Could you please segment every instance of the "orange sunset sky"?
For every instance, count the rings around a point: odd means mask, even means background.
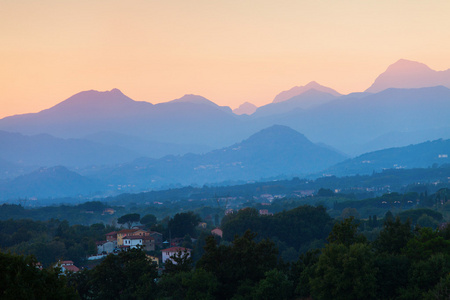
[[[313,80],[344,93],[366,90],[386,67],[401,58],[422,62],[436,70],[450,69],[450,0],[348,1],[226,0],[221,1],[153,0],[120,1],[108,0],[70,0],[34,1],[0,0],[0,118],[9,115],[38,111],[50,107],[83,90],[107,90],[118,88],[132,99],[155,103],[169,101],[189,93],[201,95],[221,105],[227,105],[233,108],[246,101],[261,105],[271,102],[275,95],[294,86],[304,85]]]

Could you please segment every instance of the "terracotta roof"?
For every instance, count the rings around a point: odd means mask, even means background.
[[[187,252],[191,251],[191,249],[182,247],[170,247],[172,248],[163,249],[162,252],[178,252],[182,251],[180,252],[189,251]]]
[[[117,235],[117,232],[115,231],[112,232],[108,233],[107,232],[106,236],[113,235]]]
[[[150,240],[154,240],[154,238],[150,236],[128,236],[124,237],[124,239],[128,239],[132,240],[131,239],[135,240],[137,239]]]
[[[65,265],[67,266],[63,266],[65,270],[72,272],[78,272],[79,270],[79,268],[74,265]]]
[[[124,229],[117,232],[119,235],[119,233],[121,234],[132,233],[137,231],[141,229]]]

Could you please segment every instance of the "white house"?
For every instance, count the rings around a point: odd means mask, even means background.
[[[155,250],[155,240],[153,237],[149,236],[127,236],[123,238],[123,246],[128,248],[129,247],[130,249],[137,248],[137,246],[142,246],[145,251],[151,251]]]

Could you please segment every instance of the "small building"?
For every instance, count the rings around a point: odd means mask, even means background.
[[[223,235],[223,231],[219,228],[214,228],[216,229],[211,230],[211,233],[214,235],[220,236],[222,239]]]
[[[117,246],[117,241],[98,241],[100,242],[96,242],[97,248],[97,254],[110,253],[112,253]]]
[[[80,270],[79,268],[74,265],[73,261],[59,261],[56,266],[58,266],[61,268],[61,272],[63,273],[72,272],[79,272]]]
[[[266,209],[260,209],[259,211],[259,215],[273,215]]]
[[[159,266],[159,261],[160,261],[158,257],[149,255],[146,255],[147,259],[153,262],[158,266]]]
[[[111,208],[107,208],[103,211],[102,215],[108,214],[111,215],[115,213],[115,210]]]
[[[190,257],[192,249],[181,247],[172,247],[170,248],[169,248],[162,250],[162,263],[164,264],[167,260],[171,260],[174,264],[175,262],[171,258],[179,253],[181,253],[182,254],[186,252],[188,253],[188,257]]]
[[[127,236],[123,238],[123,245],[121,246],[127,246],[131,249],[137,248],[138,246],[142,246],[143,250],[148,251],[154,251],[155,249],[155,241],[153,237],[149,236]]]
[[[115,231],[111,232],[106,234],[106,241],[113,241],[117,242],[117,232]]]
[[[120,246],[124,245],[123,243],[123,239],[124,237],[135,236],[149,236],[149,234],[147,231],[140,229],[124,229],[122,230],[117,232],[117,245]]]

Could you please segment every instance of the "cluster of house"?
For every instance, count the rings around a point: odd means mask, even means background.
[[[189,258],[193,249],[178,246],[184,239],[172,239],[170,243],[166,242],[163,242],[161,233],[152,231],[148,231],[139,228],[125,229],[118,231],[114,231],[106,234],[106,240],[104,241],[97,242],[97,254],[88,259],[100,259],[111,253],[115,253],[139,247],[146,251],[154,251],[156,247],[161,248],[168,244],[171,247],[161,250],[162,256],[161,262],[164,264],[169,260],[176,264],[172,258],[180,253],[187,253]],[[69,272],[78,272],[79,268],[75,266],[72,261],[59,261],[55,266],[61,267],[61,274]],[[216,228],[210,231],[214,235],[222,237],[223,233],[220,228]],[[149,259],[154,261],[159,265],[159,258],[147,255]],[[39,262],[35,267],[42,268],[42,266]]]
[[[152,231],[148,231],[141,229],[135,228],[137,229],[125,229],[118,231],[114,231],[106,234],[106,240],[97,242],[97,252],[99,255],[103,254],[107,254],[119,251],[140,247],[146,251],[154,251],[156,246],[162,249],[163,243],[162,238],[162,234],[157,232]]]
[[[97,242],[97,252],[98,256],[101,256],[117,252],[139,247],[146,251],[154,251],[155,247],[162,248],[168,243],[163,241],[161,232],[149,231],[137,228],[133,229],[125,229],[118,231],[114,231],[106,234],[106,240],[104,241]],[[189,256],[191,253],[191,249],[177,246],[177,242],[175,238],[170,244],[172,247],[161,250],[162,252],[162,262],[163,264],[169,259],[180,252],[187,252]],[[158,262],[158,260],[152,257],[150,258]]]

